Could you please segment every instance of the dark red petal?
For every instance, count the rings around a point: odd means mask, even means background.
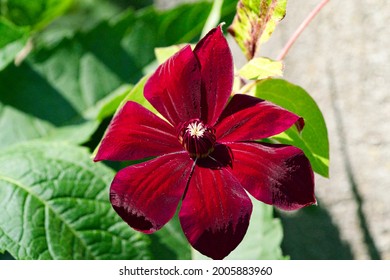
[[[199,68],[199,64],[189,44],[157,68],[153,75],[148,79],[144,89],[144,96],[165,118],[175,125],[193,118],[200,118],[200,95],[201,77]]]
[[[220,119],[215,127],[217,140],[219,142],[244,141],[255,140],[269,137],[275,135],[284,131],[290,127],[295,123],[299,123],[303,127],[303,120],[298,116],[278,106],[266,101],[247,95],[235,94],[223,112]]]
[[[175,152],[184,150],[177,139],[175,129],[165,121],[158,117],[154,114],[137,103],[130,101],[129,100],[115,116],[110,124],[97,153],[94,161],[105,160],[114,160],[118,161],[127,160],[133,160]]]
[[[186,195],[183,201],[179,215],[183,231],[191,245],[201,253],[214,259],[222,259],[235,249],[242,240],[247,230],[252,209],[252,204],[244,189],[234,176],[225,168],[217,169],[207,168],[196,166],[190,181]]]
[[[270,204],[285,210],[295,210],[316,203],[314,192],[314,175],[309,161],[301,150],[292,146],[263,144],[257,143],[232,143],[228,145],[230,147],[233,154],[232,173],[236,176],[246,190],[257,199],[265,203]]]
[[[145,233],[152,233],[159,229],[171,219],[175,213],[178,204],[184,193],[191,171],[194,162],[189,158],[187,152],[165,155],[149,161],[139,164],[130,166],[119,171],[113,180],[110,191],[110,198],[112,206],[122,219],[135,229]]]
[[[194,52],[198,58],[201,66],[202,87],[201,114],[201,119],[206,123],[210,125],[214,125],[219,116],[226,104],[231,94],[233,82],[233,59],[227,42],[222,32],[221,26],[213,29],[196,45]]]

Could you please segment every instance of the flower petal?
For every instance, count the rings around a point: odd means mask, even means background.
[[[113,180],[110,191],[110,198],[112,206],[122,219],[135,229],[145,233],[152,233],[159,229],[171,219],[174,215],[179,202],[183,195],[192,169],[193,163],[186,152],[181,152],[162,156],[152,160],[139,164],[130,166],[119,171]]]
[[[175,130],[171,125],[137,103],[128,101],[116,115],[111,122],[100,146],[94,161],[107,160],[115,160],[119,161],[126,160],[133,160],[175,152],[184,150],[177,139]]]
[[[255,140],[269,137],[275,135],[284,131],[290,127],[295,123],[300,125],[301,129],[303,126],[303,119],[296,115],[276,105],[258,98],[241,94],[235,94],[232,98],[223,112],[218,122],[215,127],[217,141],[221,143],[235,141],[244,141]]]
[[[200,95],[201,77],[199,68],[199,64],[189,44],[157,68],[153,75],[148,80],[144,88],[144,96],[162,115],[174,125],[191,119],[200,117]]]
[[[252,209],[252,204],[248,196],[238,181],[226,168],[214,169],[197,165],[191,178],[186,195],[182,203],[179,216],[183,231],[192,246],[203,254],[215,259],[222,259],[227,256],[230,252],[236,248],[243,238],[247,230]]]
[[[252,143],[241,142],[243,143],[232,143],[228,145],[230,147],[233,154],[232,172],[241,183],[246,190],[257,199],[268,204],[274,205],[284,210],[295,210],[316,203],[314,192],[314,175],[311,167],[309,161],[301,150],[293,146]]]
[[[201,106],[201,119],[206,123],[210,125],[214,125],[219,116],[226,104],[232,92],[233,80],[233,59],[227,41],[223,35],[221,26],[213,29],[195,46],[194,52],[198,59],[201,66],[202,87],[201,88],[202,95]]]

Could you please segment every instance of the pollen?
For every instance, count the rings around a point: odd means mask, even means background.
[[[189,124],[188,124],[186,132],[190,134],[190,136],[199,138],[203,136],[206,129],[202,122],[194,122]]]
[[[187,151],[191,157],[202,158],[207,157],[214,149],[214,145],[216,141],[215,132],[214,128],[204,123],[199,119],[192,119],[182,124],[178,132],[178,139],[181,144]]]

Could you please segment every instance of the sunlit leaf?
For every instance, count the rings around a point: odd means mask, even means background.
[[[304,118],[305,124],[303,131],[300,134],[294,126],[282,134],[272,137],[282,143],[294,145],[302,149],[310,161],[314,171],[323,176],[328,177],[329,169],[329,143],[326,125],[322,114],[314,99],[303,89],[284,80],[278,79],[268,79],[258,84],[256,90],[256,96],[263,99],[270,101],[282,107],[291,111]]]
[[[174,45],[166,47],[155,48],[155,53],[158,64],[162,64],[163,63],[169,58],[185,46],[185,44],[181,44],[179,45]]]
[[[264,79],[270,77],[283,76],[283,63],[280,61],[274,61],[267,58],[261,57],[257,57],[252,59],[240,69],[238,73],[241,77],[249,80]]]
[[[248,60],[252,59],[258,51],[260,44],[268,40],[275,28],[278,22],[283,19],[286,13],[286,8],[287,0],[240,0],[237,6],[237,13],[232,24],[228,30],[229,32],[234,38],[244,53]]]

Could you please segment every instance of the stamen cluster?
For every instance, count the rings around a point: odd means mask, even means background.
[[[182,124],[178,136],[179,141],[181,144],[187,151],[191,157],[200,158],[204,158],[208,156],[214,149],[214,145],[216,140],[214,128],[205,124],[199,119],[193,119],[189,121]]]

